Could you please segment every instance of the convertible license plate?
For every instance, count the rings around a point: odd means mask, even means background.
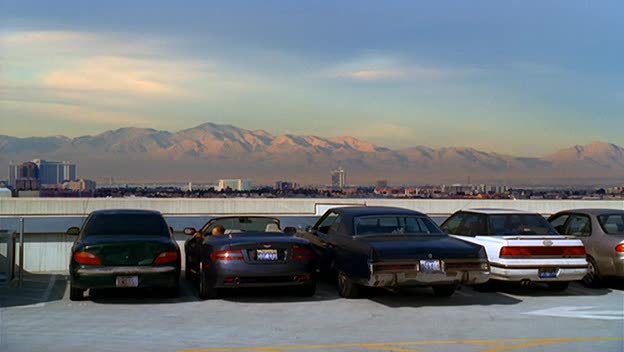
[[[420,260],[420,271],[423,272],[427,273],[440,272],[442,271],[442,268],[440,260]]]
[[[138,287],[139,283],[139,281],[138,276],[119,276],[117,277],[116,278],[116,287]]]
[[[538,273],[539,278],[545,279],[552,278],[556,278],[557,276],[558,270],[555,268],[543,268],[539,270]]]
[[[262,261],[273,261],[278,260],[278,253],[276,249],[258,249],[257,252],[257,260]]]

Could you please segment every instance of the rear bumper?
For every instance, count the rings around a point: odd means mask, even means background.
[[[304,262],[300,263],[296,262],[269,264],[250,264],[243,262],[230,262],[228,263],[218,263],[205,273],[207,280],[217,288],[272,287],[299,286],[301,285],[312,284],[315,280],[316,271],[314,265],[310,262]]]
[[[388,271],[376,271],[374,264],[370,264],[370,274],[368,279],[354,279],[359,284],[371,287],[406,287],[429,286],[455,284],[477,284],[487,282],[490,278],[490,273],[486,260],[474,262],[465,262],[466,268],[457,265],[457,262],[451,269],[450,265],[441,272],[429,273],[425,272],[421,272],[419,267],[416,263],[414,270]],[[481,265],[486,269],[475,269]]]
[[[582,279],[587,273],[587,265],[569,266],[555,266],[557,265],[527,267],[527,266],[518,267],[496,264],[498,263],[491,263],[491,279],[505,281],[513,281],[517,282],[526,280],[538,282],[569,281],[577,281]],[[540,269],[547,267],[554,268],[557,276],[550,278],[541,278],[539,274],[540,270]]]
[[[74,287],[85,289],[96,288],[116,288],[116,278],[119,276],[138,276],[139,287],[172,287],[178,285],[180,273],[179,267],[171,266],[147,267],[128,266],[124,267],[97,267],[93,268],[87,267],[78,267],[72,273],[71,278],[71,282]]]

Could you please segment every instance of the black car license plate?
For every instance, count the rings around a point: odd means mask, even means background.
[[[257,252],[257,260],[260,261],[273,261],[278,260],[278,253],[276,249],[258,249]]]
[[[440,260],[420,260],[420,271],[424,273],[430,273],[441,272],[442,268]]]

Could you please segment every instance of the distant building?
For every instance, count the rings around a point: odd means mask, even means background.
[[[338,168],[331,171],[331,184],[333,188],[341,188],[339,189],[345,188],[347,184],[346,179],[346,174],[345,170],[341,167]]]
[[[218,184],[217,191],[227,190],[228,188],[235,191],[248,191],[252,189],[252,185],[251,180],[247,179],[220,179]]]
[[[66,190],[82,192],[89,191],[95,191],[96,189],[96,182],[91,180],[85,179],[79,179],[79,180],[63,182],[62,187],[62,188]]]
[[[77,180],[76,168],[76,164],[66,161],[56,162],[58,161],[48,161],[39,159],[35,159],[31,161],[39,167],[39,180],[42,185],[53,184],[59,184],[65,181]]]
[[[277,190],[285,191],[297,189],[298,188],[298,184],[296,183],[284,181],[277,181],[275,184],[274,189]]]

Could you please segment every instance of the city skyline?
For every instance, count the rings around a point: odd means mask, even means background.
[[[178,131],[208,121],[268,130],[276,134],[316,135],[326,137],[350,135],[385,147],[400,148],[421,145],[436,147],[460,145],[515,155],[538,156],[573,145],[600,140],[624,145],[622,70],[619,16],[624,6],[615,0],[597,5],[579,1],[498,3],[490,0],[455,5],[449,12],[447,4],[399,2],[383,4],[365,2],[313,3],[268,2],[241,7],[219,2],[189,4],[184,7],[163,3],[155,6],[152,2],[107,3],[5,1],[0,4],[0,96],[1,134],[23,137],[60,134],[76,137],[128,125]]]

